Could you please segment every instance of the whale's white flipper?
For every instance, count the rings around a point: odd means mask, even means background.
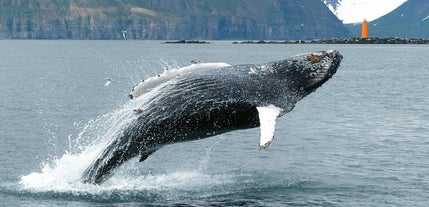
[[[259,114],[260,126],[261,133],[260,142],[259,146],[261,150],[267,147],[271,144],[274,135],[275,129],[276,119],[280,116],[283,110],[283,109],[280,108],[273,105],[268,105],[270,106],[258,107],[257,108]]]

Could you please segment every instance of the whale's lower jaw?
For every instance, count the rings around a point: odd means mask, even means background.
[[[276,119],[286,113],[292,110],[297,102],[320,86],[334,75],[343,57],[336,51],[323,52],[306,54],[275,62],[264,65],[242,65],[227,67],[196,70],[185,74],[180,75],[165,82],[159,81],[160,85],[154,84],[149,93],[141,93],[145,90],[135,91],[143,94],[134,100],[142,104],[136,114],[137,118],[133,121],[109,144],[85,171],[82,176],[82,182],[96,184],[102,182],[109,177],[114,169],[133,157],[140,155],[140,162],[144,160],[157,150],[166,145],[179,142],[197,140],[240,129],[246,129],[261,126],[261,133],[259,146],[261,150],[271,144],[274,135]],[[319,72],[315,75],[311,75],[315,71]],[[149,85],[142,85],[143,89]],[[265,119],[268,123],[262,123]]]

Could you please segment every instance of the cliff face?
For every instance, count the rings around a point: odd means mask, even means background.
[[[308,39],[342,37],[347,37],[351,34],[320,0],[215,0],[112,0],[108,1],[100,0],[0,0],[0,39],[7,39],[12,38],[21,39],[122,39],[124,33],[127,39]]]
[[[389,13],[369,23],[369,27],[368,28],[370,37],[390,37],[413,38],[422,38],[429,39],[429,0],[409,0],[403,4],[396,9]],[[354,36],[360,36],[361,26],[360,24],[358,25],[348,25],[349,29],[356,35]]]

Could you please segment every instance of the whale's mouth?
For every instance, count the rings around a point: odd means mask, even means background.
[[[330,50],[326,51],[323,51],[298,55],[291,58],[285,60],[272,63],[272,67],[276,68],[281,78],[285,80],[286,85],[290,90],[295,91],[303,97],[309,94],[315,90],[332,77],[337,71],[339,67],[343,57],[338,51],[334,50]]]
[[[304,70],[309,73],[307,73],[306,82],[305,86],[301,89],[309,92],[313,91],[319,87],[328,80],[336,73],[341,61],[343,57],[338,51],[334,50],[330,50],[328,51],[323,51],[315,53],[308,54],[306,58],[308,62],[309,67]]]

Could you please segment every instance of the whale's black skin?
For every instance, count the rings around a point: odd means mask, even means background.
[[[315,53],[299,55],[281,61],[277,61],[262,65],[240,65],[214,69],[200,69],[185,75],[179,76],[160,86],[143,101],[141,105],[142,112],[135,115],[139,117],[134,121],[111,143],[107,146],[98,157],[85,171],[82,178],[85,183],[100,183],[108,177],[113,169],[133,157],[140,155],[140,161],[144,160],[158,149],[168,144],[205,138],[234,130],[252,128],[260,125],[256,107],[272,105],[283,109],[283,114],[292,110],[297,102],[315,90],[334,75],[343,57],[336,51],[324,51]]]

